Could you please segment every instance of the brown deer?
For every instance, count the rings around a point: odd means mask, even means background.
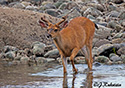
[[[75,73],[77,73],[77,69],[75,67],[74,62],[74,58],[77,54],[79,51],[80,50],[81,50],[85,57],[88,64],[89,71],[90,70],[92,70],[93,59],[92,56],[92,42],[95,29],[95,26],[97,29],[97,25],[95,24],[87,18],[83,17],[77,17],[73,19],[72,19],[68,24],[66,20],[67,16],[64,16],[62,21],[58,22],[60,23],[53,24],[45,19],[44,17],[41,17],[41,20],[39,20],[39,25],[40,23],[41,27],[47,28],[48,33],[52,38],[55,44],[58,49],[61,56],[63,67],[64,74],[65,73],[67,73],[67,62],[66,57],[70,57],[71,63],[72,63],[73,71],[75,71]],[[63,24],[63,26],[60,25]]]

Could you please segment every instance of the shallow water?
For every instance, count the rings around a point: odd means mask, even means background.
[[[6,66],[0,65],[0,88],[38,88],[99,88],[99,86],[101,86],[100,88],[124,88],[125,86],[125,65],[103,65],[96,67],[98,66],[93,66],[93,73],[88,73],[86,64],[75,64],[75,65],[78,70],[78,74],[74,74],[72,71],[72,67],[70,64],[66,67],[68,67],[68,74],[63,74],[63,67],[55,62],[54,63],[49,63],[42,66],[32,66],[30,67],[26,65],[12,66]],[[117,87],[111,86],[112,87],[107,87],[105,84],[106,81],[108,85],[109,84],[115,84],[119,85]]]

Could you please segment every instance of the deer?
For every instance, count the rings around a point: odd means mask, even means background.
[[[55,24],[53,24],[47,20],[46,21],[45,17],[41,17],[41,20],[40,18],[39,23],[42,28],[46,28],[49,35],[53,40],[56,46],[59,51],[60,56],[61,56],[63,67],[63,73],[67,73],[67,61],[66,57],[69,57],[73,68],[73,72],[77,73],[78,71],[75,66],[74,63],[74,59],[78,52],[81,51],[84,56],[85,56],[88,66],[89,70],[92,71],[93,58],[92,57],[92,43],[95,30],[95,28],[98,28],[98,26],[90,20],[88,18],[84,17],[77,17],[72,19],[68,24],[67,20],[66,22],[67,16],[63,16],[61,21]]]

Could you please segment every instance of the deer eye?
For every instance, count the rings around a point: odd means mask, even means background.
[[[55,29],[54,32],[57,32],[58,30],[59,29]]]

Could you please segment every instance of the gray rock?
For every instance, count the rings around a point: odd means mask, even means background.
[[[110,60],[114,62],[121,61],[122,59],[117,55],[115,54],[111,55],[110,53]]]
[[[70,10],[74,7],[78,7],[79,6],[75,3],[71,1],[69,1],[69,2],[61,4],[59,7],[59,9],[63,10],[67,10],[65,9]]]
[[[5,53],[0,53],[0,59],[4,59],[5,57]]]
[[[109,29],[103,26],[99,26],[99,30],[96,30],[94,37],[96,38],[103,39],[107,38],[109,35],[110,37],[111,29]]]
[[[125,54],[121,55],[120,58],[121,58],[123,63],[125,63]]]
[[[19,60],[19,62],[22,56],[17,56],[13,59],[15,60]]]
[[[44,43],[39,43],[37,44],[38,43],[34,44],[32,51],[33,51],[33,54],[38,55],[44,55],[44,51],[46,46]]]
[[[30,59],[28,58],[30,57],[21,57],[20,61],[21,61],[22,64],[27,64]]]
[[[117,11],[111,11],[109,15],[111,17],[118,17],[119,16],[119,12]]]
[[[111,2],[118,4],[120,4],[124,2],[124,0],[111,0]]]
[[[110,44],[110,41],[106,39],[102,39],[102,40],[97,41],[94,46],[97,47],[99,47],[104,44]]]
[[[14,51],[10,51],[6,53],[5,56],[7,58],[14,60],[14,59],[16,55]]]
[[[121,55],[123,55],[121,54],[125,55],[125,46],[123,47],[122,47],[116,52]]]
[[[96,67],[101,66],[101,63],[97,62],[95,62],[92,64]]]
[[[123,33],[114,33],[116,34],[112,37],[115,38],[121,38],[123,35]]]
[[[105,45],[101,45],[97,50],[97,55],[101,55],[100,54],[108,52],[108,51],[113,49],[114,47],[114,45],[112,44],[103,44]]]
[[[13,6],[15,8],[25,9],[25,5],[22,4],[22,3],[18,3]]]
[[[125,32],[125,28],[120,25],[121,24],[116,24],[115,28],[118,32],[122,30],[124,30]]]
[[[104,11],[104,7],[100,4],[94,3],[89,3],[86,5],[91,6],[101,11],[102,13]]]
[[[59,9],[64,10],[66,9],[67,3],[64,3],[60,5],[59,8]]]
[[[116,22],[112,21],[110,21],[110,23],[109,21],[107,25],[110,29],[111,28],[115,29],[116,27]]]
[[[125,20],[125,11],[123,11],[123,13],[122,11],[118,17],[123,20],[124,18]]]
[[[105,65],[108,61],[109,63],[109,58],[105,56],[97,56],[99,57],[95,57],[95,61],[102,63],[105,63]]]
[[[85,64],[86,62],[85,57],[81,56],[79,56],[75,58],[74,61],[76,64]]]
[[[28,10],[37,11],[38,9],[38,7],[34,6],[29,6],[31,5],[28,6],[24,9]]]
[[[57,10],[55,9],[46,9],[44,12],[52,16],[57,17],[59,14]]]
[[[113,5],[108,5],[107,8],[108,11],[116,10],[117,7]]]
[[[52,50],[47,52],[44,56],[46,59],[46,57],[49,58],[58,58],[59,57],[59,53],[58,49],[54,49]]]
[[[46,58],[42,57],[36,57],[35,59],[37,62],[37,64],[42,64],[47,62]]]
[[[55,8],[59,8],[60,5],[63,4],[63,1],[58,1],[53,4],[57,7]]]
[[[4,46],[4,53],[11,51],[18,51],[19,49],[13,46],[12,46],[6,45],[8,46]]]
[[[52,5],[54,4],[48,3],[44,5],[43,8],[44,10],[49,9],[56,9],[56,6]]]
[[[92,7],[88,8],[88,9],[84,11],[83,16],[88,16],[86,15],[90,14],[96,17],[103,14],[102,13],[102,12]]]
[[[89,14],[88,16],[87,14],[87,18],[96,20],[97,19],[93,16]]]

